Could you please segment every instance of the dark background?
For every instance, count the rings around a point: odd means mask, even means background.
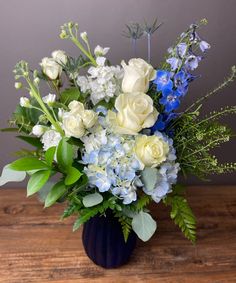
[[[78,56],[78,50],[70,42],[59,40],[60,25],[71,20],[79,23],[81,32],[87,31],[92,46],[100,45],[111,47],[108,58],[115,64],[119,64],[122,59],[128,60],[132,55],[129,40],[121,36],[125,24],[134,21],[142,22],[144,19],[151,23],[156,17],[164,24],[154,36],[152,44],[152,64],[156,65],[162,60],[167,48],[174,43],[178,35],[187,28],[189,24],[206,17],[210,23],[199,32],[204,39],[210,43],[212,47],[209,52],[206,59],[201,62],[200,66],[195,73],[201,74],[201,78],[191,84],[190,90],[181,107],[185,107],[190,104],[193,100],[209,91],[220,82],[229,73],[231,65],[236,64],[236,45],[235,34],[236,26],[235,22],[236,0],[129,0],[117,1],[113,0],[49,0],[34,1],[30,0],[9,0],[0,2],[0,99],[0,127],[5,127],[8,119],[18,102],[20,96],[27,95],[14,89],[14,80],[12,72],[15,63],[21,59],[27,60],[32,68],[36,68],[43,57],[49,56],[54,49],[62,49],[72,56]],[[11,153],[21,148],[24,144],[15,139],[13,134],[0,133],[0,169],[15,158]],[[204,108],[205,112],[225,106],[236,104],[235,83],[208,101]],[[221,161],[235,161],[235,139],[216,151]],[[235,184],[236,174],[216,176],[211,178],[214,184]],[[138,41],[138,57],[146,58],[146,39]],[[232,115],[229,119],[225,117],[224,122],[229,124],[236,131],[236,119]],[[201,182],[191,178],[184,182],[194,184]],[[43,96],[49,94],[45,92]]]

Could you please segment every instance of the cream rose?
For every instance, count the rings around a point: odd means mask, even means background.
[[[51,80],[55,80],[56,79],[60,76],[62,71],[62,67],[52,58],[44,57],[46,58],[43,58],[40,64],[40,65],[42,68],[43,73],[47,75]]]
[[[60,50],[56,50],[52,52],[52,57],[57,63],[61,64],[61,63],[65,65],[67,62],[67,56],[64,51]]]
[[[148,91],[149,85],[149,81],[154,80],[156,75],[156,71],[154,70],[152,66],[142,59],[138,58],[134,58],[134,59],[129,60],[128,65],[123,61],[122,60],[121,64],[124,70],[124,77],[122,83],[122,90],[124,93],[141,92],[145,93]]]
[[[68,137],[74,137],[79,138],[83,136],[85,132],[85,130],[83,122],[80,116],[78,115],[74,115],[69,112],[67,112],[67,113],[63,115],[62,123],[65,134]]]
[[[82,115],[82,117],[81,115],[83,123],[85,127],[86,128],[88,128],[86,129],[93,127],[97,121],[98,116],[97,115],[94,111],[90,110],[85,110]]]
[[[169,152],[169,147],[167,143],[162,139],[161,138],[154,135],[152,136],[141,135],[136,138],[135,144],[134,151],[138,159],[143,165],[144,168],[144,166],[151,167],[155,167],[165,161]]]
[[[69,110],[70,108],[70,113],[74,115],[78,115],[82,116],[84,111],[84,106],[81,102],[77,101],[73,100],[75,101],[70,102],[68,106]]]
[[[153,106],[153,102],[151,98],[147,94],[136,92],[138,93],[129,93],[121,94],[117,97],[115,102],[115,106],[117,113],[110,111],[108,113],[108,120],[116,133],[125,134],[135,135],[144,128],[147,128],[153,126],[157,119],[158,114],[157,110]]]
[[[63,127],[67,136],[73,136],[78,138],[82,137],[85,133],[85,129],[88,129],[94,126],[97,121],[98,116],[96,115],[98,114],[91,110],[86,110],[84,109],[84,105],[80,102],[76,101],[72,101],[68,106],[70,110],[71,111],[63,113],[62,117],[62,121]]]

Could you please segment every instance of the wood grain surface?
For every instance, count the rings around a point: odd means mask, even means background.
[[[155,206],[152,209],[158,224],[158,231],[150,241],[145,243],[139,241],[136,249],[131,258],[130,263],[118,269],[106,270],[95,265],[85,255],[81,242],[81,230],[72,233],[72,218],[62,222],[59,217],[63,210],[63,205],[57,205],[48,209],[43,209],[43,205],[39,203],[36,197],[26,198],[24,189],[1,189],[0,194],[0,282],[8,283],[35,282],[67,283],[78,282],[84,283],[95,282],[142,282],[199,283],[203,282],[210,283],[236,282],[236,187],[212,186],[204,187],[190,187],[188,191],[188,199],[198,220],[198,240],[195,246],[185,239],[182,234],[169,218],[168,209],[161,205]]]

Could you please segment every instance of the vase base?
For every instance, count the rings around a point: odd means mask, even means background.
[[[125,242],[121,226],[117,218],[114,217],[112,213],[107,213],[106,216],[96,216],[92,218],[84,224],[82,236],[82,240],[85,251],[88,257],[97,265],[107,269],[116,268],[126,264],[129,260],[132,253],[136,245],[137,238],[135,233],[132,230],[130,233],[127,242]]]

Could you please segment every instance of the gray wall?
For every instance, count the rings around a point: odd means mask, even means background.
[[[129,59],[132,55],[130,49],[129,41],[121,35],[125,23],[132,21],[152,20],[156,17],[165,23],[156,34],[152,45],[153,65],[157,64],[163,57],[167,48],[173,43],[178,35],[192,22],[205,17],[209,20],[209,24],[201,32],[202,36],[213,46],[206,58],[196,72],[203,77],[193,83],[183,105],[188,105],[191,101],[214,87],[228,73],[230,66],[236,63],[235,17],[236,7],[236,0],[127,0],[120,1],[114,0],[65,0],[42,0],[38,1],[34,0],[0,0],[0,95],[1,99],[0,108],[0,127],[4,127],[19,98],[23,93],[15,92],[12,70],[16,62],[21,59],[26,59],[32,67],[37,67],[42,57],[49,56],[53,49],[63,49],[70,54],[76,56],[78,50],[68,42],[60,40],[58,36],[60,25],[70,20],[77,21],[81,27],[81,31],[87,31],[93,45],[98,44],[111,47],[110,58],[113,63],[119,63],[121,59]],[[0,133],[0,167],[14,159],[12,153],[24,144],[15,139],[12,134]],[[226,105],[236,104],[235,84],[222,93],[210,100],[205,110],[216,108]],[[221,160],[235,160],[235,140],[218,151]],[[226,176],[213,177],[214,183],[229,184],[235,183],[236,174]],[[146,54],[145,43],[143,39],[139,44],[139,56],[145,58]],[[225,120],[236,130],[235,116]],[[191,179],[190,183],[199,182]]]

